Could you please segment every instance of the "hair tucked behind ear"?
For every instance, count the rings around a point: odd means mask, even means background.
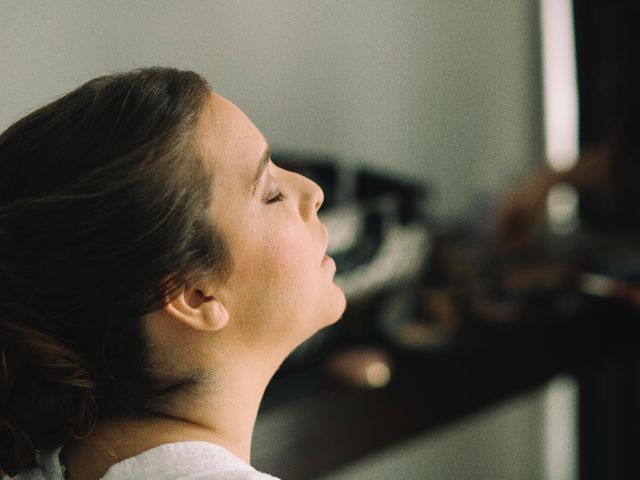
[[[89,433],[96,421],[126,415],[153,415],[153,410],[171,395],[199,384],[197,375],[180,378],[163,378],[149,366],[149,352],[141,317],[159,308],[186,284],[202,277],[222,277],[230,271],[231,259],[226,244],[209,217],[213,173],[201,157],[194,138],[199,118],[211,91],[206,81],[194,72],[155,67],[96,78],[13,124],[0,137],[0,471],[12,475],[33,464],[35,450],[47,450]]]

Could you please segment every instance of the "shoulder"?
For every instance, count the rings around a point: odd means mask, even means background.
[[[277,478],[267,474],[255,471],[255,472],[204,472],[202,474],[190,475],[187,480],[279,480]],[[174,480],[181,480],[178,478]]]
[[[274,477],[258,471],[223,447],[205,441],[184,441],[160,445],[111,466],[102,480],[130,480],[142,478],[153,478],[157,480],[178,480],[182,479],[197,480],[278,480]]]

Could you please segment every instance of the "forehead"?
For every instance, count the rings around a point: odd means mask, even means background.
[[[228,175],[239,176],[241,180],[248,181],[247,176],[251,177],[266,146],[266,142],[261,133],[243,112],[231,102],[220,95],[212,92],[200,119],[199,128],[199,143],[205,157],[206,161],[210,162],[214,172],[214,178],[221,178],[228,182]]]

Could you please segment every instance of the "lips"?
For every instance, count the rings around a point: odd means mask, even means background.
[[[322,225],[325,235],[325,245],[323,257],[321,261],[321,266],[324,267],[332,264],[336,265],[333,259],[326,254],[328,247],[329,240],[328,231],[327,227],[323,224]]]
[[[323,224],[321,223],[322,228],[324,232],[324,244],[323,255],[322,264],[327,256],[327,253],[329,241],[329,236],[327,227]]]
[[[325,267],[333,265],[335,266],[335,261],[330,257],[326,255],[325,255],[320,266]]]

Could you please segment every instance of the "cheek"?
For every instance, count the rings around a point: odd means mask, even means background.
[[[301,287],[300,283],[307,283],[311,277],[310,267],[313,261],[313,252],[308,235],[304,231],[290,227],[282,227],[272,232],[264,241],[262,252],[257,261],[261,266],[263,271],[268,272],[272,288],[286,288],[290,295]]]
[[[312,300],[315,279],[313,267],[316,254],[312,247],[310,237],[306,231],[292,227],[274,227],[261,234],[254,230],[252,241],[246,243],[242,262],[238,267],[236,281],[242,284],[246,305],[252,307],[249,315],[253,316],[274,318],[284,322],[290,321],[292,316],[304,316],[304,305]]]

